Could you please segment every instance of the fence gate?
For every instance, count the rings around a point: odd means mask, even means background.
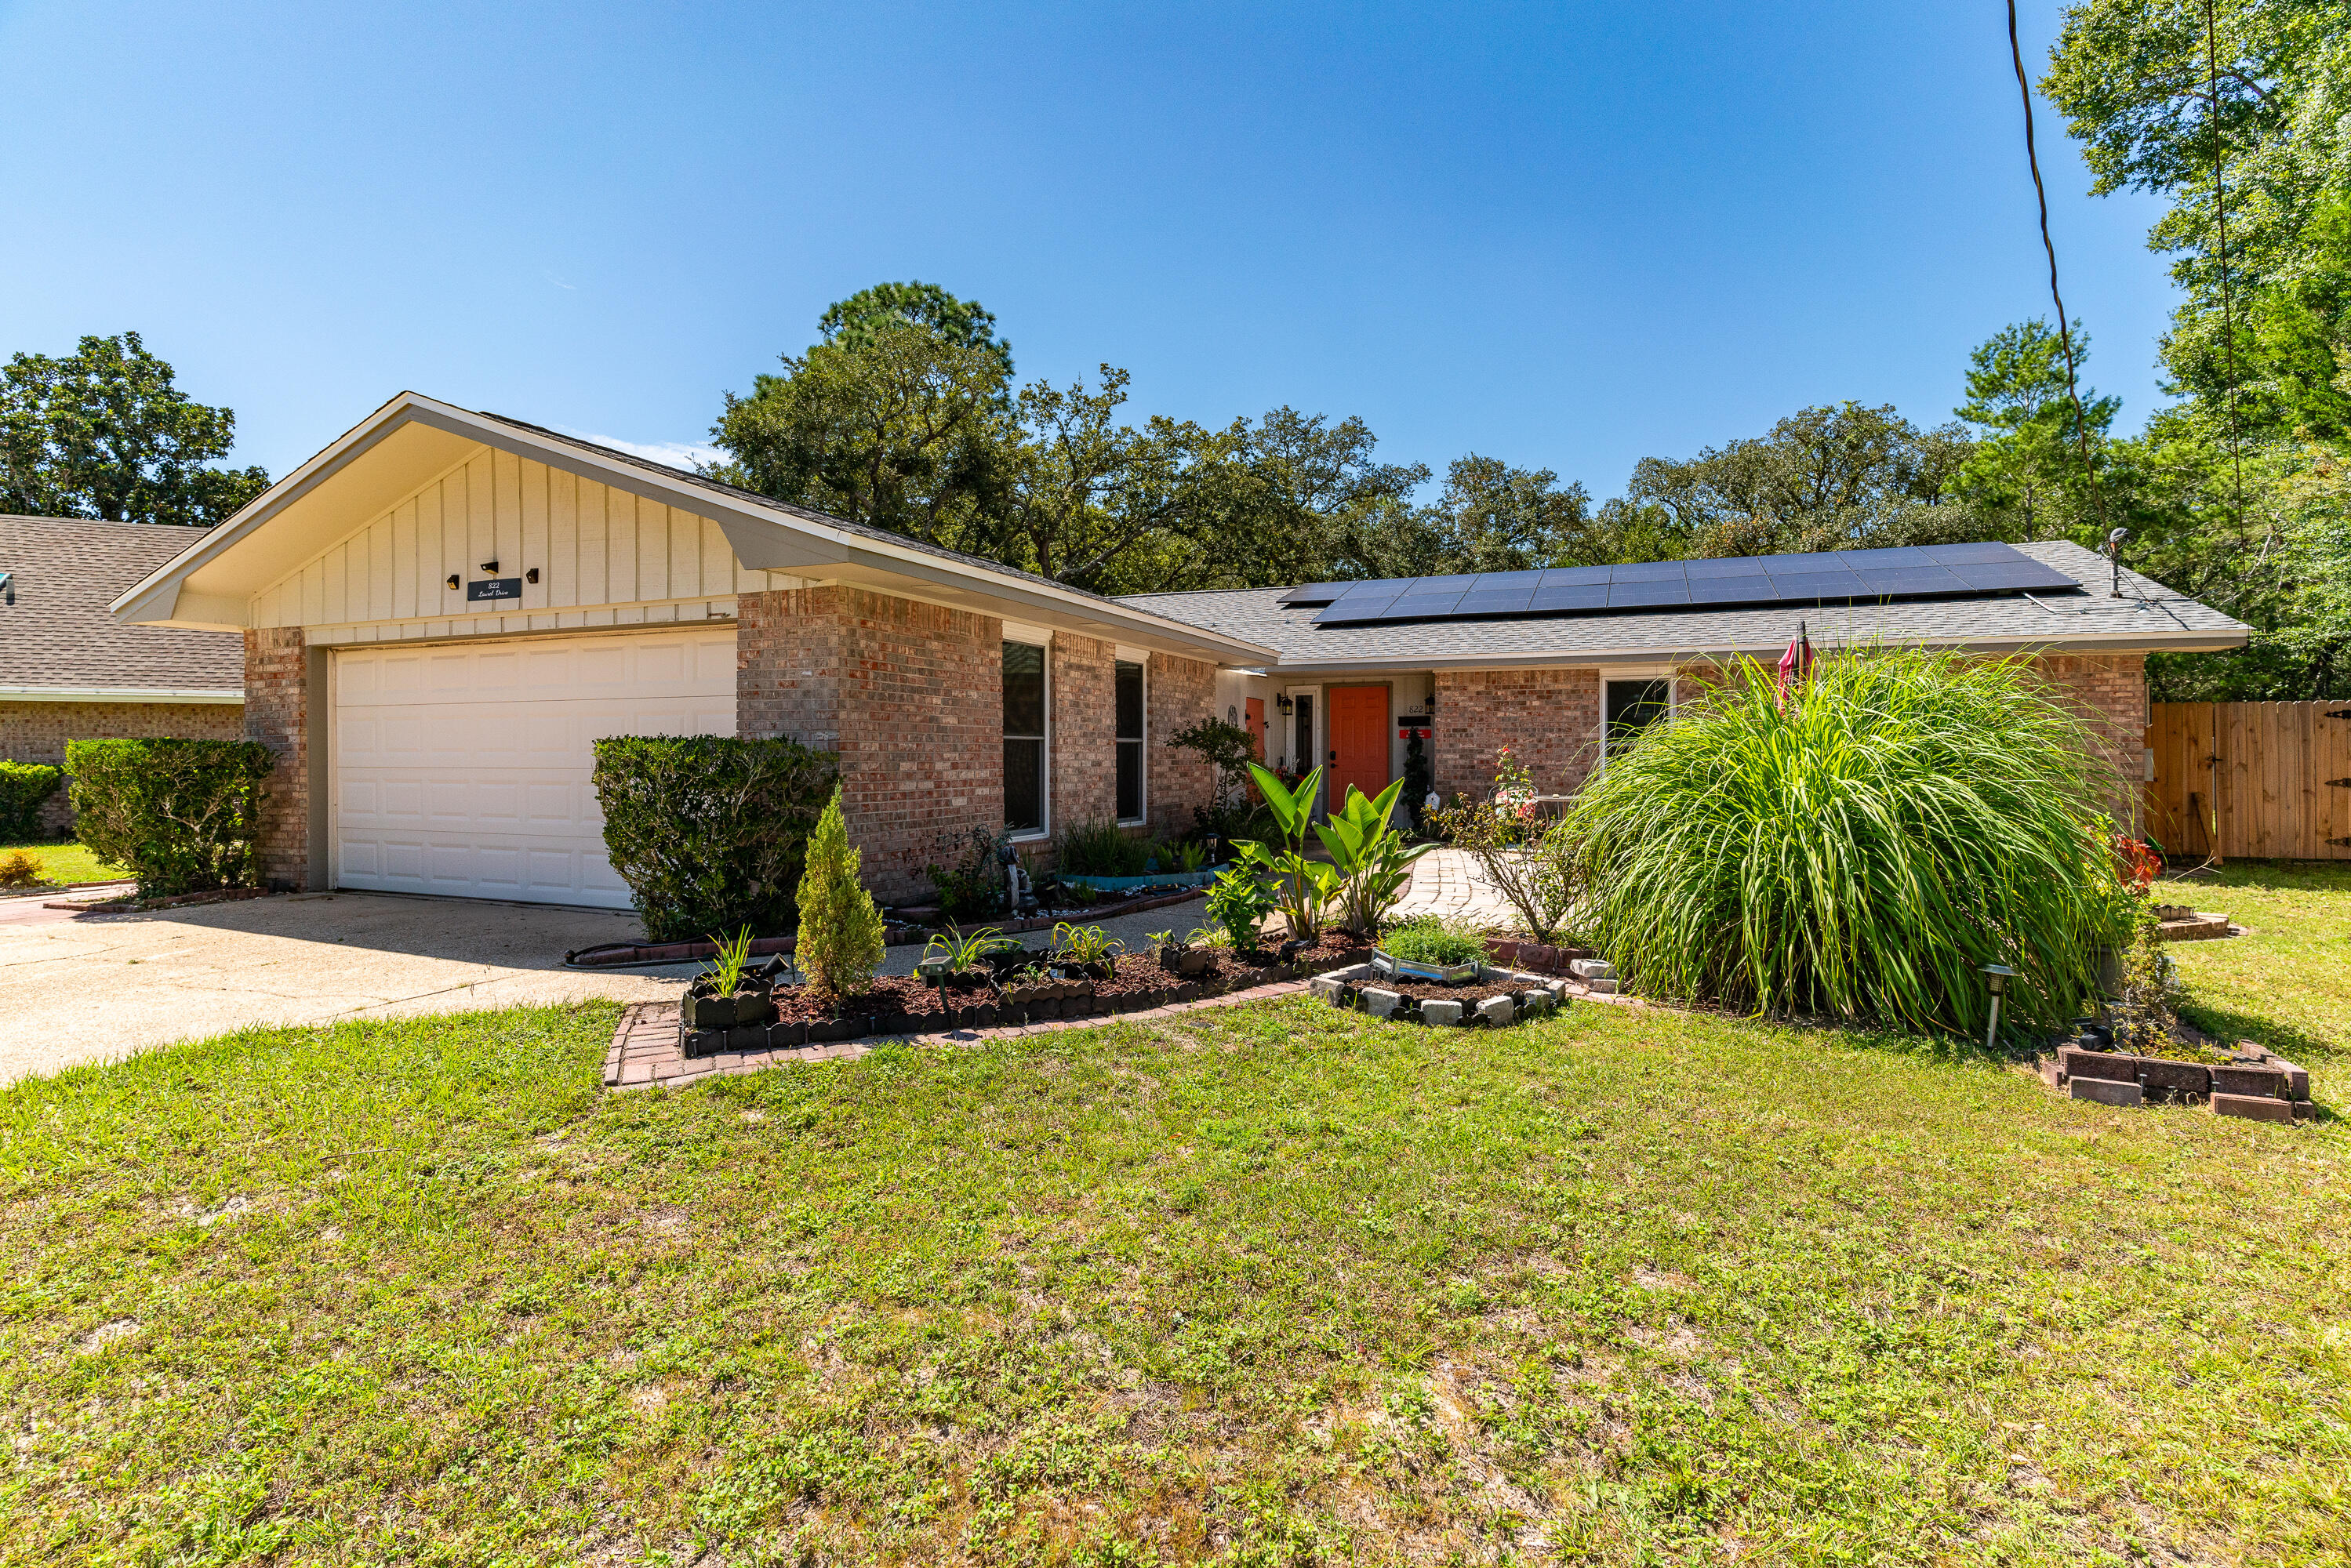
[[[2146,829],[2172,857],[2196,857],[2351,860],[2351,701],[2327,703],[2155,703],[2147,737],[2153,773],[2145,787]]]

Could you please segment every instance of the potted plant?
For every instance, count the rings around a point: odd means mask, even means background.
[[[760,976],[746,973],[752,934],[746,925],[732,940],[710,936],[718,950],[712,962],[689,987],[687,997],[689,1027],[695,1030],[722,1030],[746,1026],[762,1026],[774,1021],[777,1012],[772,995]]]
[[[1479,978],[1483,970],[1484,943],[1476,936],[1451,928],[1434,917],[1423,917],[1395,926],[1374,944],[1373,964],[1375,970],[1399,977],[1454,985]]]

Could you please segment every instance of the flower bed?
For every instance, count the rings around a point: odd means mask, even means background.
[[[777,1014],[774,1023],[708,1030],[690,1027],[690,1011],[681,1011],[681,1046],[687,1056],[789,1049],[878,1035],[924,1034],[1144,1010],[1305,977],[1336,966],[1362,963],[1369,946],[1346,934],[1328,933],[1314,943],[1280,951],[1244,952],[1215,948],[1206,971],[1196,978],[1180,977],[1163,967],[1155,953],[1121,953],[1104,973],[1080,974],[1072,965],[1049,974],[1006,973],[1000,977],[966,970],[943,988],[911,976],[877,978],[864,994],[850,998],[820,998],[805,986],[777,986],[770,992]],[[1043,963],[1050,955],[1031,951],[1027,957]]]
[[[1479,978],[1456,985],[1395,979],[1375,970],[1369,963],[1360,963],[1317,976],[1312,982],[1312,993],[1336,1008],[1366,1011],[1374,1017],[1445,1026],[1504,1026],[1527,1017],[1546,1015],[1566,1005],[1564,983],[1521,971],[1489,968]]]

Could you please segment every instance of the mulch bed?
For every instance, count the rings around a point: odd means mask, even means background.
[[[1497,983],[1484,978],[1453,984],[1419,979],[1374,976],[1363,984],[1391,991],[1414,1001],[1460,1001],[1468,1006],[1497,992]]]

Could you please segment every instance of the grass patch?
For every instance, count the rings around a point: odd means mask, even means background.
[[[2073,1103],[1964,1049],[1600,1006],[1493,1034],[1376,1023],[1297,998],[960,1050],[896,1050],[671,1093],[600,1093],[608,1005],[246,1034],[0,1090],[0,1406],[14,1448],[0,1486],[0,1560],[28,1563],[725,1563],[1590,1560],[1607,1563],[2338,1563],[2351,1549],[2350,1178],[2341,1120],[2302,1131]],[[2291,954],[2340,941],[2351,891],[2285,888],[2247,913]]]
[[[0,845],[0,858],[21,849],[40,862],[42,878],[49,883],[61,884],[126,879],[131,873],[118,867],[103,864],[87,846],[76,841],[47,841],[15,845]]]
[[[2243,862],[2225,867],[2219,878],[2156,883],[2158,900],[2226,913],[2250,934],[2238,939],[2170,945],[2191,998],[2182,1015],[2224,1040],[2249,1037],[2309,1068],[2340,1063],[2351,1051],[2351,864]]]

